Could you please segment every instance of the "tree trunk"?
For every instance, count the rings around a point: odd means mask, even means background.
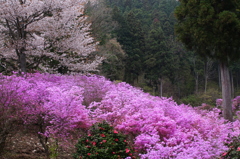
[[[8,119],[4,120],[2,117],[1,125],[2,127],[0,129],[0,158],[3,153],[5,147],[6,141],[7,138],[11,130],[12,132],[14,127],[13,124],[17,121],[10,120],[12,119]],[[6,117],[5,115],[4,117]]]
[[[163,82],[162,78],[159,78],[159,83],[160,81],[159,85],[159,89],[160,97],[164,96],[163,95]]]
[[[207,91],[208,81],[211,76],[213,72],[212,70],[213,68],[213,60],[212,60],[209,58],[207,58],[205,62],[204,70],[205,82],[205,86],[204,90],[206,94]]]
[[[235,92],[234,87],[234,83],[233,74],[231,70],[230,74],[231,84],[231,94],[232,92],[231,96],[232,94],[231,98],[234,98]]]
[[[180,84],[181,83],[177,82],[177,86],[178,98],[181,98],[181,91]]]
[[[1,156],[2,155],[4,150],[7,137],[8,136],[8,132],[4,130],[0,130],[1,131],[0,134],[0,158]]]
[[[195,76],[195,93],[198,94],[199,86],[199,76],[198,71]]]
[[[40,119],[39,124],[39,132],[41,133],[38,133],[38,138],[41,144],[44,149],[46,156],[47,159],[50,159],[50,154],[49,147],[47,143],[48,143],[48,140],[49,138],[41,134],[44,134],[45,130],[43,129],[45,129],[43,125],[43,121],[44,123],[43,119],[40,118],[39,121]]]
[[[27,72],[26,69],[26,54],[21,52],[20,52],[19,56],[20,70],[22,72],[26,73]]]
[[[238,92],[238,83],[239,79],[238,78],[239,73],[236,73],[236,89]]]
[[[219,77],[218,81],[218,85],[220,90],[222,89],[222,85],[221,82],[222,84],[221,77],[221,71],[220,66],[219,64],[218,71],[218,77]]]
[[[207,93],[207,89],[208,81],[208,77],[205,77],[205,84],[204,89],[205,95]]]
[[[230,78],[229,69],[226,63],[221,62],[220,64],[221,76],[222,90],[223,106],[222,104],[223,108],[223,116],[226,120],[233,121],[232,109],[231,102],[231,83]]]
[[[206,94],[207,93],[207,89],[208,77],[209,72],[208,65],[208,61],[205,62],[204,75],[204,82],[205,80],[204,85],[204,93]]]

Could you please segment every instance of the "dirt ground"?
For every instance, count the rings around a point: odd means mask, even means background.
[[[41,145],[38,138],[34,135],[29,133],[24,134],[22,133],[17,133],[17,134],[9,136],[6,143],[5,150],[2,157],[0,155],[0,159],[44,159],[46,158],[43,147]],[[74,152],[74,148],[70,148],[72,149],[64,150],[59,150],[59,154],[57,158],[55,159],[71,159],[73,158],[72,155]]]

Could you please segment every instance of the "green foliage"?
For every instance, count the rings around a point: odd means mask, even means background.
[[[220,159],[239,159],[240,153],[240,135],[239,137],[235,137],[231,143],[229,145],[228,143],[229,150],[226,152],[222,154],[222,158]]]
[[[122,49],[120,45],[117,41],[116,39],[111,39],[103,46],[99,47],[99,52],[105,52],[106,54],[106,58],[103,62],[101,66],[101,74],[103,74],[103,75],[111,80],[123,80],[124,72],[124,67],[125,65],[124,60],[126,57],[125,53]]]
[[[91,22],[91,34],[96,38],[100,45],[105,45],[111,37],[110,35],[112,31],[113,31],[117,24],[113,20],[111,15],[113,14],[112,11],[112,9],[105,5],[105,4],[104,0],[99,0],[98,3],[92,3],[89,1],[85,6],[85,13],[88,17],[88,21]]]
[[[195,93],[199,93],[204,89],[204,85],[211,89],[210,81],[218,83],[218,65],[215,65],[216,61],[214,61],[214,69],[210,70],[210,74],[206,74],[205,59],[195,55],[200,48],[203,57],[207,54],[212,56],[219,55],[219,52],[210,51],[202,48],[210,49],[213,47],[204,47],[203,44],[211,44],[220,43],[221,46],[226,46],[221,43],[232,38],[217,38],[222,35],[227,36],[231,29],[226,29],[232,25],[237,26],[236,19],[237,12],[232,12],[231,8],[232,4],[222,5],[227,2],[210,1],[214,4],[212,5],[207,1],[200,1],[190,0],[186,1],[166,0],[100,0],[98,4],[92,6],[88,4],[88,8],[87,13],[91,22],[93,22],[92,29],[93,35],[96,36],[101,45],[98,49],[99,54],[107,54],[106,58],[101,66],[101,70],[100,74],[112,80],[121,80],[129,83],[135,86],[142,86],[143,89],[156,95],[154,92],[160,92],[159,87],[159,79],[165,79],[171,83],[171,88],[163,88],[163,95],[167,94],[175,99],[181,99]],[[189,43],[194,50],[190,52],[185,49],[184,45],[177,40],[174,31],[174,27],[177,21],[176,17],[181,18],[186,24],[182,23],[176,24],[183,35],[178,35],[179,38],[183,37],[185,41]],[[233,70],[233,77],[235,88],[240,84],[238,67]],[[217,7],[221,12],[224,6],[229,9],[217,17],[215,13]],[[190,35],[197,37],[202,43],[198,47]],[[222,30],[220,34],[218,31],[217,22],[213,26],[213,20],[218,20],[219,26],[222,25]],[[186,3],[188,8],[182,8],[181,3]],[[189,13],[194,17],[186,18],[186,13]],[[199,15],[199,18],[195,18],[194,15]],[[209,99],[210,94],[204,97]],[[194,4],[199,4],[195,8]],[[235,43],[240,40],[230,42]],[[184,25],[190,28],[184,28]],[[225,55],[229,55],[228,51]],[[235,0],[235,3],[240,3]],[[175,12],[173,11],[178,7]]]
[[[202,102],[203,104],[201,97],[200,99],[199,95],[189,95],[189,96],[182,98],[181,101],[182,102],[185,104],[190,104],[192,106],[200,106],[201,104]]]
[[[179,6],[176,8],[175,13],[178,22],[175,27],[175,30],[180,41],[182,41],[189,49],[193,49],[203,56],[207,56],[215,58],[223,62],[228,63],[229,61],[233,61],[239,58],[240,43],[239,39],[240,33],[240,14],[236,12],[236,7],[233,0],[225,1],[217,2],[219,1],[203,1],[189,0],[187,1],[181,1]]]
[[[136,18],[136,14],[134,12],[130,12],[126,15],[125,19],[125,23],[122,24],[118,32],[118,40],[123,47],[124,51],[125,51],[127,56],[127,60],[125,62],[125,81],[132,83],[139,75],[142,72],[143,66],[142,64],[143,62],[145,47],[145,43],[144,34],[140,21]]]
[[[199,106],[203,103],[205,103],[209,105],[214,106],[216,105],[216,99],[221,98],[221,94],[220,90],[219,90],[215,88],[214,87],[212,83],[211,88],[208,89],[206,93],[204,92],[203,92],[196,94],[192,94],[188,96],[181,99],[181,103],[182,102],[185,104],[191,104],[189,105],[196,107],[194,106]]]
[[[47,146],[49,146],[50,158],[53,159],[57,159],[57,158],[59,154],[58,148],[59,150],[58,140],[56,139],[52,139],[55,140],[51,143],[52,144]]]
[[[115,13],[117,18],[118,17],[119,17],[118,11],[107,6],[104,0],[99,0],[98,3],[92,3],[88,2],[85,6],[85,13],[88,17],[88,20],[92,23],[91,28],[91,34],[99,41],[99,45],[97,47],[97,51],[96,53],[105,57],[103,61],[102,65],[99,66],[99,70],[101,70],[101,75],[103,75],[108,78],[112,80],[122,80],[124,75],[124,65],[125,53],[120,45],[116,40],[112,34],[114,34],[114,30],[118,27],[118,24],[113,20]]]
[[[88,135],[81,137],[76,145],[76,149],[77,149],[76,153],[74,154],[74,158],[79,159],[79,158],[88,159],[116,159],[129,157],[133,158],[137,158],[133,156],[134,152],[130,144],[126,139],[126,136],[125,136],[116,130],[106,122],[101,122],[103,123],[97,123],[95,124],[91,127]]]
[[[150,30],[148,38],[146,40],[147,44],[146,45],[147,49],[145,57],[145,66],[146,78],[152,80],[153,83],[158,83],[159,78],[167,77],[170,78],[174,69],[174,61],[173,52],[171,52],[168,44],[166,36],[164,34],[163,30],[162,30],[159,22],[155,22],[157,23],[154,23],[151,30]]]
[[[175,13],[178,22],[175,27],[176,32],[179,40],[184,43],[187,48],[191,50],[195,50],[199,54],[204,57],[209,57],[218,60],[220,64],[222,87],[223,101],[223,114],[225,119],[232,121],[231,100],[231,85],[229,73],[229,63],[236,60],[240,57],[240,42],[239,38],[240,34],[240,14],[235,10],[237,9],[234,0],[222,1],[202,1],[190,0],[186,1],[180,1],[180,5],[176,8]]]
[[[124,0],[126,1],[118,0],[113,1],[111,0],[106,0],[106,3],[113,8],[113,19],[120,25],[114,30],[114,35],[122,46],[123,50],[126,52],[125,69],[125,76],[124,80],[132,84],[139,84],[132,81],[137,81],[139,77],[142,74],[148,73],[145,78],[147,80],[153,80],[154,77],[154,83],[157,83],[158,78],[172,72],[172,58],[171,52],[167,51],[171,48],[168,44],[170,39],[165,36],[174,36],[173,29],[174,21],[173,10],[177,4],[179,3],[173,0],[165,0],[160,2],[157,0],[146,1],[130,0]]]

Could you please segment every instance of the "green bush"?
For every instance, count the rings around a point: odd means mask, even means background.
[[[126,136],[113,129],[114,128],[107,123],[108,122],[102,122],[104,123],[99,123],[95,124],[90,128],[89,133],[89,134],[83,137],[81,137],[76,145],[76,153],[74,154],[74,158],[77,159],[117,159],[129,157],[132,158],[137,158],[132,154],[134,153],[133,148],[128,144],[130,143],[126,140]]]
[[[199,106],[203,103],[205,103],[214,107],[216,106],[216,99],[223,97],[221,96],[221,92],[217,89],[213,88],[209,88],[206,93],[204,92],[200,92],[197,94],[190,95],[181,99],[181,102],[185,104],[189,104],[193,106],[193,107],[198,106]]]
[[[181,99],[181,102],[185,104],[189,104],[194,107],[196,106],[200,106],[203,102],[203,100],[197,95],[190,95],[186,97]]]
[[[240,135],[239,137],[235,137],[231,143],[229,145],[228,143],[229,150],[226,152],[222,154],[222,159],[239,159],[240,155]]]

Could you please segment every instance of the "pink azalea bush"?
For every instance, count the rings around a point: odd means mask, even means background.
[[[232,105],[234,112],[236,110],[240,110],[240,96],[236,96],[232,101]]]
[[[134,143],[135,149],[137,149],[141,158],[155,159],[162,158],[202,158],[206,159],[217,158],[224,152],[228,150],[226,143],[231,143],[231,139],[240,134],[240,122],[237,120],[231,123],[226,121],[219,116],[220,109],[215,108],[211,111],[205,110],[197,110],[188,105],[178,104],[170,98],[162,98],[152,96],[124,82],[118,83],[111,82],[103,77],[94,75],[87,76],[83,75],[56,75],[35,73],[21,76],[14,75],[10,76],[1,76],[0,83],[2,90],[9,93],[0,100],[0,104],[1,109],[9,106],[21,108],[11,115],[11,110],[8,114],[15,119],[22,120],[25,125],[30,127],[37,126],[37,133],[41,141],[44,138],[57,138],[66,139],[71,138],[71,134],[79,130],[89,128],[93,123],[100,122],[105,120],[112,125],[117,130],[127,135]],[[14,104],[7,104],[12,102]]]
[[[95,119],[100,120],[106,120],[112,123],[116,128],[125,133],[134,137],[136,149],[142,152],[141,158],[202,158],[208,159],[218,156],[228,148],[224,144],[233,136],[237,136],[240,132],[239,128],[240,124],[239,122],[225,124],[225,120],[219,117],[219,111],[217,108],[212,111],[202,110],[195,111],[197,110],[185,105],[179,105],[172,100],[173,99],[154,97],[149,95],[125,83],[119,83],[112,89],[107,92],[106,95],[101,102],[95,102],[90,105],[90,107],[95,108],[92,113]]]
[[[240,118],[240,112],[239,114],[240,110],[240,96],[236,96],[233,100],[232,98],[232,109],[234,117],[235,118],[239,120]],[[221,110],[222,104],[222,99],[218,99],[217,98],[216,103],[217,108],[220,108]]]
[[[12,131],[16,131],[21,128],[22,122],[21,118],[22,118],[24,113],[24,109],[22,105],[28,106],[28,104],[27,103],[23,103],[22,100],[21,95],[20,97],[17,91],[16,93],[16,86],[17,86],[13,81],[12,79],[3,79],[0,75],[0,156],[3,151],[9,132],[10,134]]]
[[[66,79],[60,77],[47,74],[46,75],[40,74],[36,74],[32,75],[26,75],[26,77],[21,77],[13,76],[15,81],[11,81],[16,83],[17,93],[21,96],[21,100],[25,103],[32,103],[24,107],[25,114],[23,118],[25,124],[39,123],[39,117],[46,126],[46,131],[42,132],[45,136],[52,135],[62,135],[58,132],[64,133],[71,129],[80,127],[82,128],[90,126],[88,114],[88,110],[82,105],[83,99],[83,90],[80,86],[74,85],[73,81],[66,82]]]
[[[5,76],[2,76],[0,84],[1,82],[2,87],[10,87],[9,90],[18,96],[20,102],[16,105],[15,109],[21,108],[21,112],[17,110],[10,115],[22,121],[25,126],[30,130],[36,132],[37,135],[48,157],[50,155],[48,143],[50,138],[57,139],[66,140],[70,138],[72,133],[78,129],[82,129],[87,128],[91,125],[91,121],[88,115],[89,111],[86,107],[82,105],[83,99],[83,89],[74,82],[74,80],[68,80],[62,76],[53,75],[45,74],[37,74],[29,74],[22,76],[18,76],[14,75],[9,77]],[[7,95],[5,99],[1,99],[4,100],[15,101],[15,96]],[[10,85],[8,81],[12,81]]]
[[[216,99],[216,105],[217,107],[221,107],[222,105],[223,100],[221,99]]]

